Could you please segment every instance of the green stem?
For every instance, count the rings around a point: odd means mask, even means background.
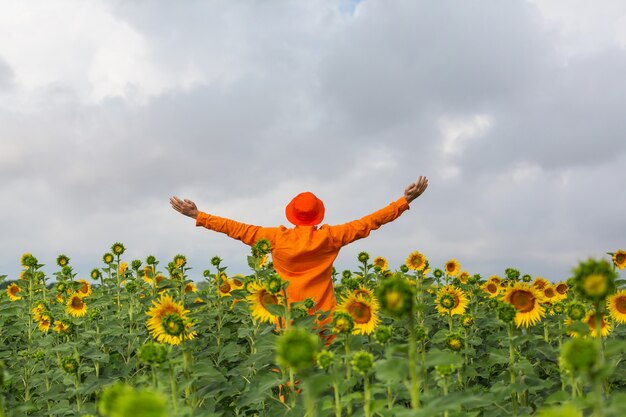
[[[303,379],[304,389],[304,400],[306,413],[305,416],[308,417],[315,417],[317,416],[315,404],[315,400],[311,384],[307,377]]]
[[[516,377],[514,368],[515,364],[515,355],[513,343],[513,332],[512,323],[509,323],[508,328],[509,350],[509,362],[510,380],[512,387],[516,381]],[[517,416],[517,395],[515,391],[512,391],[511,394],[513,414],[515,416]]]
[[[448,377],[446,374],[443,378],[443,391],[444,397],[447,397],[448,395]],[[446,408],[444,411],[444,417],[448,417],[449,413],[449,412]]]
[[[369,379],[369,375],[365,374],[367,375],[364,375],[364,407],[365,417],[371,417],[371,391]]]
[[[342,409],[341,405],[340,394],[338,384],[336,380],[335,380],[333,384],[334,395],[335,409],[335,417],[341,417],[341,409]]]
[[[409,323],[410,328],[409,349],[409,370],[411,386],[410,391],[411,405],[412,409],[418,409],[420,406],[420,382],[418,378],[416,368],[417,368],[416,351],[416,339],[415,318],[411,313]]]
[[[177,391],[176,382],[174,374],[174,367],[173,363],[170,363],[170,383],[171,393],[172,403],[174,411],[174,415],[177,415]]]

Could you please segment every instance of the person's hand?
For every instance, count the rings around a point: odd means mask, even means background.
[[[170,198],[171,205],[174,209],[182,214],[195,219],[197,218],[199,212],[194,202],[188,199],[182,200],[175,196]]]
[[[428,180],[425,176],[420,176],[417,181],[417,182],[409,184],[405,189],[404,196],[408,203],[410,203],[415,199],[421,195],[426,189],[428,185]]]

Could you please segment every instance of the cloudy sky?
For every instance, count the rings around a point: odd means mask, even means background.
[[[156,255],[163,267],[177,253],[185,254],[198,280],[214,254],[221,256],[231,273],[247,273],[245,244],[194,226],[194,221],[173,211],[167,200],[173,195],[194,200],[201,210],[248,223],[272,226],[286,223],[284,207],[299,191],[312,191],[326,203],[326,223],[338,224],[367,215],[401,196],[405,186],[421,175],[428,175],[430,187],[400,218],[341,250],[336,269],[356,268],[356,254],[363,250],[386,257],[395,269],[414,249],[423,252],[435,267],[454,257],[467,272],[489,276],[510,267],[555,281],[567,278],[578,261],[626,247],[626,116],[626,4],[623,0],[449,1],[399,0],[237,1],[0,1],[0,275],[18,276],[20,254],[31,251],[51,275],[58,254],[67,254],[79,276],[86,277],[114,241],[126,244],[125,261]]]

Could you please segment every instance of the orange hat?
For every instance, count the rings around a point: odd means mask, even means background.
[[[319,224],[324,217],[325,209],[323,202],[310,192],[303,192],[294,197],[285,209],[287,219],[294,225],[307,226],[311,226]]]

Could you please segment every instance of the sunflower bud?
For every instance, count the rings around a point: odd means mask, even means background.
[[[153,256],[151,255],[146,258],[146,262],[148,265],[152,265],[156,264],[156,258]]]
[[[308,310],[309,310],[315,307],[315,302],[312,298],[308,297],[310,298],[306,298],[303,303],[305,308]]]
[[[71,374],[77,374],[79,366],[78,361],[73,357],[69,357],[69,356],[61,359],[60,366],[66,373]]]
[[[473,326],[475,322],[474,317],[470,314],[466,314],[462,316],[460,320],[461,326],[467,329]]]
[[[517,313],[516,308],[512,305],[508,303],[499,303],[499,305],[497,308],[497,313],[498,319],[505,323],[510,323],[514,320]]]
[[[576,302],[571,302],[567,309],[567,317],[574,321],[581,320],[585,317],[587,313],[587,309],[586,308],[582,303]]]
[[[456,370],[456,366],[453,364],[447,364],[445,365],[436,365],[435,368],[436,372],[442,377],[446,377],[452,375],[452,373]]]
[[[174,267],[177,268],[182,268],[186,265],[187,261],[185,256],[181,254],[177,254],[173,259]]]
[[[319,368],[325,370],[329,368],[332,364],[334,360],[334,353],[330,351],[326,350],[322,350],[322,351],[318,353],[316,358],[316,362]]]
[[[436,268],[433,272],[433,276],[436,278],[442,278],[444,274],[444,271],[438,268]]]
[[[395,317],[402,317],[411,314],[415,307],[415,288],[408,283],[405,279],[399,277],[395,277],[384,281],[380,284],[376,291],[376,295],[381,304],[381,308],[389,314]]]
[[[506,278],[513,281],[517,281],[519,279],[520,275],[520,274],[519,270],[512,268],[506,268],[505,271]]]
[[[276,348],[276,354],[277,362],[282,366],[291,368],[296,371],[303,370],[314,363],[318,345],[318,337],[311,334],[305,329],[296,327],[289,330],[278,338]]]
[[[367,263],[370,257],[370,255],[366,252],[360,252],[357,257],[358,261],[363,263]]]
[[[104,263],[107,264],[107,265],[112,263],[114,259],[114,258],[113,254],[109,253],[105,253],[102,258]]]
[[[460,351],[465,345],[464,338],[456,333],[452,333],[447,336],[445,344],[447,348],[448,348],[453,351]]]
[[[219,268],[220,264],[221,264],[222,260],[220,257],[216,256],[214,256],[211,260],[211,264],[214,266]]]
[[[364,351],[361,351],[354,353],[353,357],[351,361],[351,366],[358,372],[363,375],[367,374],[370,369],[372,369],[374,362],[373,356],[371,353]]]
[[[136,260],[138,259],[131,261],[131,268],[134,270],[138,270],[140,269],[142,264],[141,260]]]
[[[62,254],[57,257],[56,262],[58,266],[63,267],[69,264],[70,258],[65,255]]]
[[[575,290],[584,298],[592,302],[596,303],[604,301],[607,296],[615,291],[615,282],[617,275],[610,264],[605,260],[600,260],[590,259],[585,262],[580,262],[578,267],[573,270],[574,275],[572,278]]]
[[[588,371],[597,363],[598,357],[598,348],[596,342],[591,339],[575,338],[567,341],[563,346],[560,354],[559,361],[563,369],[576,373],[583,373]]]
[[[283,285],[283,281],[280,276],[276,275],[271,275],[266,282],[265,286],[268,291],[272,294],[276,294],[280,292],[282,289]]]
[[[125,248],[123,244],[119,242],[115,242],[111,247],[111,250],[114,255],[119,256],[123,254],[125,252]]]
[[[166,362],[168,350],[166,346],[164,345],[153,342],[148,342],[141,346],[139,353],[139,357],[141,361],[147,364],[158,364]]]
[[[382,325],[380,325],[375,329],[374,334],[374,338],[376,342],[382,345],[386,344],[391,338],[392,336],[392,331],[391,327]]]
[[[96,268],[92,269],[90,276],[93,280],[97,280],[100,279],[102,275],[101,274],[100,270]]]

